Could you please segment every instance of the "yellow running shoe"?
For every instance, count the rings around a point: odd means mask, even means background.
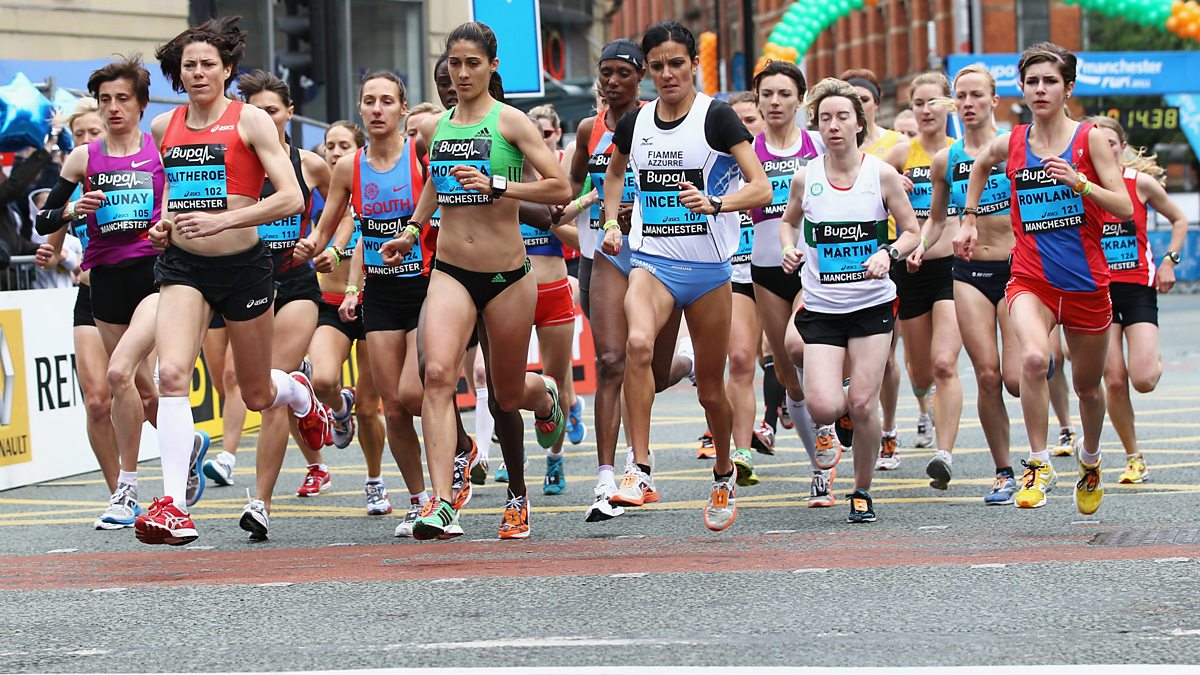
[[[1127,468],[1121,475],[1119,479],[1119,483],[1126,484],[1133,484],[1145,482],[1148,478],[1149,472],[1143,457],[1140,453],[1135,455],[1127,455]]]
[[[1046,502],[1046,494],[1055,487],[1057,479],[1057,475],[1051,464],[1037,459],[1022,460],[1025,469],[1020,482],[1021,488],[1016,494],[1015,503],[1018,508],[1032,509],[1042,507]]]
[[[1080,513],[1084,515],[1094,514],[1098,509],[1103,498],[1103,489],[1100,464],[1099,459],[1094,465],[1088,465],[1078,462],[1080,477],[1075,486],[1074,497],[1075,503]]]

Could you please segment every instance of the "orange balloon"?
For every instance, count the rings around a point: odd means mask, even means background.
[[[1167,18],[1165,25],[1167,30],[1173,33],[1177,33],[1179,25],[1179,20],[1176,16],[1171,16]]]

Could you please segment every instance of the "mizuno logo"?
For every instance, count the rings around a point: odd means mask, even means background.
[[[641,140],[641,146],[646,146],[653,145],[653,137],[643,137]]]

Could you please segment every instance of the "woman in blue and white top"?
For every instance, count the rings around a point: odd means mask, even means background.
[[[860,99],[853,85],[829,77],[814,86],[807,98],[811,117],[816,118],[827,151],[796,172],[780,228],[784,272],[793,273],[803,263],[801,277],[803,305],[794,321],[805,343],[805,369],[803,386],[810,414],[816,424],[831,424],[847,412],[855,428],[854,443],[855,490],[850,496],[850,523],[875,521],[869,490],[880,436],[879,396],[896,314],[896,287],[888,275],[891,264],[914,251],[919,241],[916,218],[898,171],[861,149],[866,120]],[[899,234],[893,246],[887,243],[889,209]],[[850,380],[848,393],[843,391],[843,365],[848,356]],[[797,242],[796,228],[803,230]]]
[[[629,427],[635,458],[612,501],[625,506],[659,500],[649,473],[649,421],[655,391],[651,365],[656,335],[677,307],[684,310],[694,342],[697,385],[717,452],[712,493],[704,510],[705,524],[712,530],[725,530],[735,519],[735,471],[729,452],[732,410],[723,385],[731,314],[731,258],[737,248],[741,229],[736,212],[768,204],[771,196],[768,180],[750,145],[751,136],[730,106],[696,91],[694,77],[699,60],[694,35],[677,22],[663,22],[648,28],[641,44],[660,98],[620,119],[613,140],[616,147],[606,173],[606,184],[620,184],[631,161],[638,179],[629,244],[633,252],[626,306],[628,329],[626,376],[623,389],[629,413]],[[618,221],[619,191],[606,192],[603,251],[614,256],[622,245]],[[733,192],[740,171],[745,186]]]

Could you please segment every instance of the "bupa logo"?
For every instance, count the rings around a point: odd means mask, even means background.
[[[1007,63],[1003,64],[994,64],[988,67],[994,79],[998,91],[1003,88],[1011,87],[1020,91],[1020,74],[1015,63]]]
[[[0,380],[3,390],[0,394],[0,466],[32,462],[31,446],[29,440],[29,430],[28,405],[24,372],[23,330],[20,310],[0,311]]]

